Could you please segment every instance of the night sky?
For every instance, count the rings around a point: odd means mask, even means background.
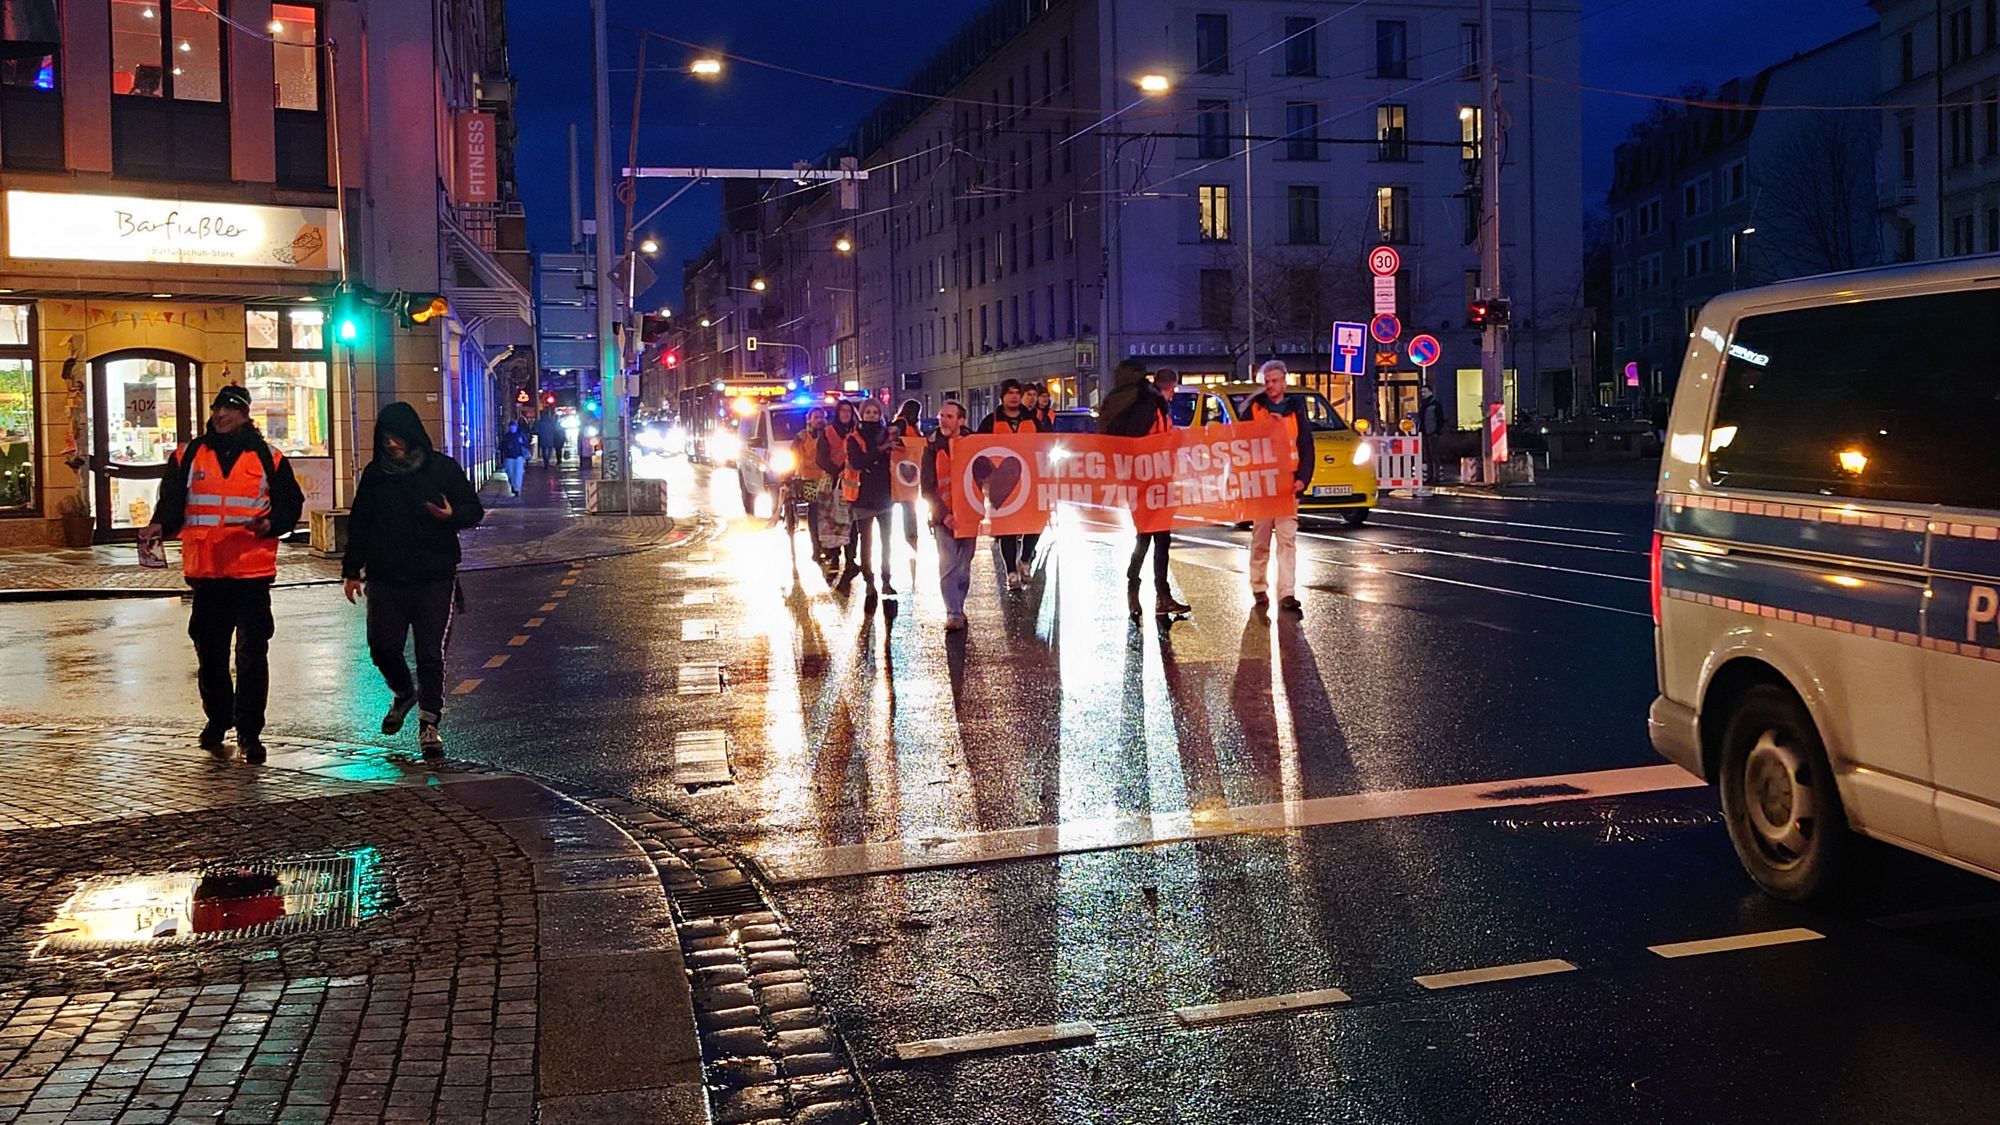
[[[633,29],[642,27],[793,68],[881,85],[897,86],[983,2],[969,0],[678,0],[668,3],[612,0],[614,150],[623,162],[638,45]],[[1585,83],[1671,94],[1690,82],[1720,84],[1874,22],[1863,0],[1705,0],[1583,0],[1583,70]],[[735,63],[714,85],[674,73],[654,73],[646,84],[640,163],[780,166],[815,157],[840,140],[881,95]],[[584,209],[589,214],[590,38],[587,0],[511,0],[508,6],[512,65],[519,81],[521,186],[537,251],[564,251],[568,240],[567,126],[579,125],[585,162]],[[681,198],[648,228],[665,245],[656,265],[663,278],[646,303],[678,303],[680,262],[698,252],[716,230],[720,191],[703,186]],[[1584,94],[1586,202],[1600,201],[1609,178],[1612,148],[1650,103],[1621,97]],[[648,65],[685,65],[689,53],[655,39]],[[676,185],[654,180],[641,184],[640,215],[665,199]]]

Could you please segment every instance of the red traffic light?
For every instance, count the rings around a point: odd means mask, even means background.
[[[552,392],[544,392],[542,399],[543,406],[554,406],[557,401],[557,396]]]
[[[679,357],[677,353],[671,351],[664,353],[663,360],[664,366],[671,368],[677,367],[679,362]]]
[[[1504,297],[1473,302],[1468,309],[1468,321],[1471,327],[1482,328],[1493,326],[1507,326],[1510,321],[1510,303]]]

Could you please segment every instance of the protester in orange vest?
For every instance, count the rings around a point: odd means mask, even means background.
[[[977,535],[958,538],[958,510],[951,448],[964,433],[965,413],[957,401],[946,401],[938,410],[939,430],[927,442],[921,456],[922,493],[930,500],[931,518],[938,550],[940,587],[947,614],[944,627],[948,633],[965,630],[964,604],[969,586],[971,564],[976,551]]]
[[[460,601],[456,572],[462,556],[457,533],[481,523],[485,509],[458,462],[437,451],[413,406],[394,401],[383,408],[374,427],[374,457],[361,475],[349,516],[347,548],[342,563],[344,593],[351,604],[364,589],[367,597],[367,635],[371,657],[392,693],[392,703],[380,726],[384,735],[399,733],[411,708],[419,709],[419,744],[426,759],[442,758],[445,749],[440,730],[446,653],[453,613]],[[417,672],[414,684],[403,654],[406,640],[413,637]]]
[[[1129,356],[1114,368],[1114,387],[1104,400],[1098,416],[1098,432],[1109,436],[1142,437],[1165,432],[1173,427],[1168,400],[1159,392],[1159,379],[1149,380],[1142,360]],[[1156,613],[1163,616],[1188,613],[1192,608],[1173,597],[1169,582],[1169,564],[1172,530],[1138,533],[1127,569],[1128,613],[1135,620],[1144,615],[1139,593],[1140,575],[1150,548],[1152,554]]]
[[[925,441],[921,426],[922,404],[918,399],[907,399],[901,405],[896,416],[889,424],[891,443],[891,469],[893,475],[896,459],[896,449],[902,447],[919,454]],[[914,564],[918,541],[918,525],[915,501],[902,500],[893,502],[902,515],[904,535]]]
[[[889,516],[891,504],[890,461],[890,432],[882,421],[882,406],[871,398],[861,405],[858,424],[846,435],[846,465],[842,484],[853,509],[853,530],[858,546],[835,587],[844,593],[858,575],[872,593],[877,588],[870,568],[872,552],[874,567],[881,575],[880,593],[888,598],[896,595],[890,572]]]
[[[274,631],[270,592],[277,573],[277,541],[296,527],[305,498],[284,455],[270,448],[249,417],[251,398],[243,387],[231,384],[217,392],[204,435],[178,448],[167,464],[151,523],[139,531],[140,541],[153,551],[169,535],[181,538],[184,579],[193,590],[189,632],[197,654],[199,691],[206,719],[199,741],[204,748],[218,752],[232,726],[245,761],[261,764],[267,757],[261,738],[268,694],[268,645]],[[234,684],[230,672],[232,641],[236,668]]]
[[[826,412],[818,407],[807,411],[804,426],[790,442],[796,467],[790,491],[793,495],[793,503],[805,505],[813,560],[825,566],[825,551],[822,544],[819,512],[822,490],[828,474],[820,467],[818,456],[818,439],[826,421]],[[788,522],[788,536],[795,531]]]
[[[1267,576],[1272,553],[1272,541],[1276,540],[1276,583],[1280,609],[1302,614],[1302,606],[1295,594],[1297,523],[1297,498],[1310,483],[1314,464],[1313,435],[1304,413],[1306,401],[1300,396],[1286,394],[1287,370],[1283,363],[1272,359],[1259,368],[1265,390],[1252,398],[1245,414],[1246,422],[1267,416],[1284,418],[1297,450],[1297,464],[1292,491],[1292,514],[1286,517],[1254,521],[1250,561],[1250,583],[1256,608],[1261,612],[1268,607]]]
[[[854,565],[856,546],[853,535],[851,502],[847,494],[851,483],[847,471],[847,436],[853,432],[857,419],[854,403],[843,399],[836,404],[833,418],[819,433],[815,460],[829,478],[823,510],[822,544],[827,553],[826,570],[830,582],[843,557],[850,568]]]
[[[1024,385],[1016,380],[1010,379],[1003,382],[1001,390],[1002,407],[983,421],[978,432],[982,434],[1011,433],[1043,433],[1034,410],[1024,404]],[[1033,563],[1040,538],[1039,534],[998,536],[1007,589],[1021,590],[1032,575]]]

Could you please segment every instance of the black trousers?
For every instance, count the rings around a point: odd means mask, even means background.
[[[1137,588],[1149,547],[1152,548],[1154,585],[1158,595],[1164,597],[1168,595],[1169,557],[1172,533],[1168,530],[1151,533],[1139,533],[1129,561],[1127,574],[1128,586]]]
[[[258,739],[264,726],[269,687],[268,646],[274,631],[270,595],[273,579],[193,579],[193,604],[188,632],[197,654],[199,692],[208,724],[221,729],[235,727],[240,741]],[[236,664],[234,683],[231,674],[232,645]]]
[[[416,695],[421,721],[436,723],[442,714],[445,661],[454,608],[456,578],[446,578],[423,582],[403,583],[370,580],[367,584],[367,635],[371,658],[397,700]],[[416,676],[414,686],[410,669],[404,658],[405,640],[413,634],[415,643]]]
[[[1041,535],[1038,533],[1014,536],[1001,536],[997,537],[1005,570],[1012,572],[1021,561],[1032,564]]]
[[[849,541],[847,561],[865,571],[869,568],[872,549],[875,564],[882,578],[886,581],[890,578],[890,521],[892,509],[870,510],[857,508],[853,510],[852,534]]]

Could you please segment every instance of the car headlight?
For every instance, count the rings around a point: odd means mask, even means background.
[[[1369,465],[1373,463],[1375,455],[1372,443],[1367,441],[1360,441],[1356,446],[1352,461],[1352,465],[1359,466]]]
[[[779,447],[773,451],[771,458],[771,470],[779,476],[788,476],[794,472],[798,466],[797,456],[791,448]]]
[[[735,435],[724,432],[715,432],[709,440],[707,452],[712,460],[733,460],[738,456],[741,447],[740,441]]]

